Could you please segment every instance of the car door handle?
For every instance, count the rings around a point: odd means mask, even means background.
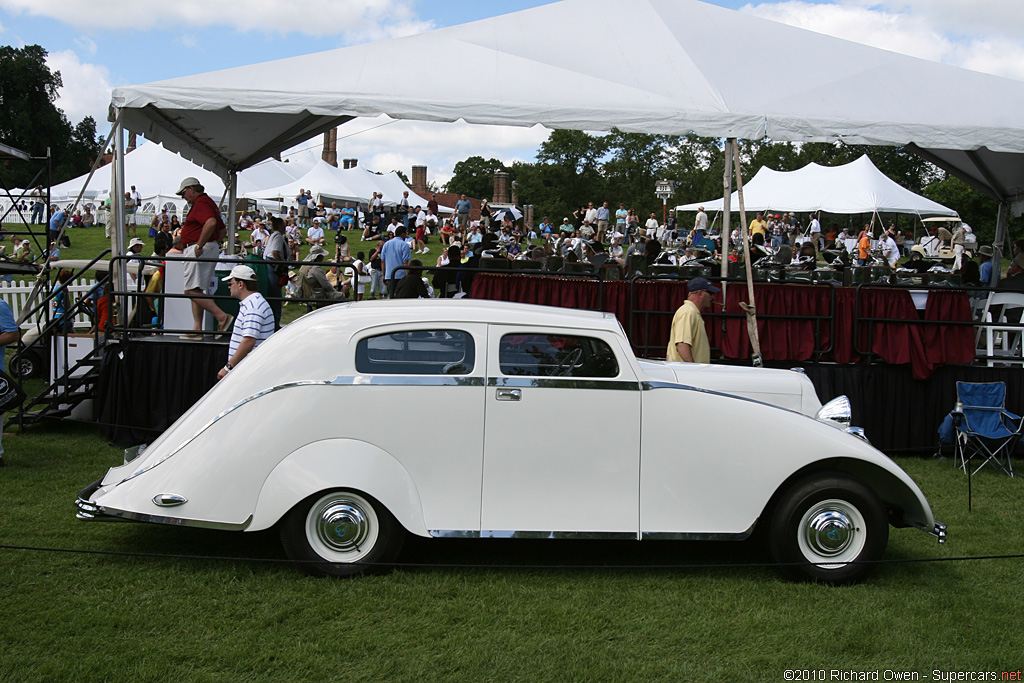
[[[522,391],[518,389],[498,388],[496,391],[496,399],[500,401],[521,401]]]

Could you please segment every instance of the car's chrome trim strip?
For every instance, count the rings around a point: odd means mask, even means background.
[[[242,523],[231,523],[189,519],[125,511],[98,505],[80,498],[76,502],[79,512],[75,515],[79,519],[93,521],[136,521],[178,526],[230,531],[243,531],[251,524],[253,517],[252,513]]]
[[[484,386],[484,377],[449,375],[357,375],[355,376],[339,376],[330,384],[339,385],[364,385],[387,386]]]
[[[676,383],[659,381],[642,381],[642,390],[646,391],[657,389],[671,389],[692,391],[712,395],[730,398],[737,400],[758,404],[785,411],[800,414],[799,411],[792,410],[778,405],[739,395],[688,385]]]
[[[641,389],[640,383],[636,381],[626,381],[591,379],[553,378],[528,376],[515,376],[511,377],[487,377],[487,385],[497,387],[534,388],[582,389],[595,390],[618,390],[637,391]]]
[[[743,541],[749,538],[753,534],[754,526],[751,526],[748,530],[736,533],[725,533],[721,532],[705,533],[661,532],[645,532],[641,535],[643,540],[699,541]]]
[[[639,536],[634,532],[592,532],[504,530],[429,530],[430,536],[438,538],[474,538],[537,539],[556,539],[637,540]]]

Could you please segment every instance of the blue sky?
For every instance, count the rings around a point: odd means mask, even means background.
[[[298,55],[449,26],[547,4],[551,0],[308,0],[301,5],[285,0],[251,0],[220,3],[197,0],[0,0],[0,43],[11,45],[40,44],[49,51],[51,67],[61,70],[64,84],[58,104],[73,122],[92,114],[103,134],[111,87],[148,82]],[[714,4],[852,40],[1024,81],[1024,3],[1017,0],[790,0],[769,2],[710,0]],[[379,120],[353,122],[342,127],[340,156],[354,156],[373,171],[408,170],[412,164],[427,164],[431,180],[444,184],[455,162],[475,154],[505,161],[530,160],[547,133],[542,129],[500,129],[452,124],[397,122],[382,127]],[[580,40],[569,29],[567,39]],[[306,146],[319,147],[315,139]]]

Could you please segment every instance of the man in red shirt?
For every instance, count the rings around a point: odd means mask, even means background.
[[[191,206],[183,224],[181,234],[184,257],[216,259],[219,255],[219,242],[224,237],[226,230],[218,208],[212,199],[205,192],[197,178],[189,177],[183,180],[178,192]],[[216,264],[215,259],[205,262],[187,261],[184,270],[184,293],[200,297],[206,297]],[[194,321],[193,334],[180,335],[182,339],[202,339],[202,320],[204,311],[210,312],[217,321],[219,331],[229,330],[234,318],[218,307],[213,300],[206,298],[191,299]]]

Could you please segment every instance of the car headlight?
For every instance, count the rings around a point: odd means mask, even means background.
[[[849,426],[852,418],[852,414],[850,402],[847,396],[841,395],[826,403],[816,414],[816,419],[820,421],[836,423],[844,428]]]

